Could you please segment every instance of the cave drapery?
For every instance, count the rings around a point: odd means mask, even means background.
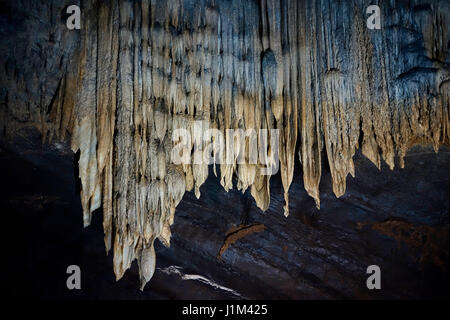
[[[450,144],[449,95],[449,5],[445,0],[423,5],[418,1],[381,2],[381,30],[369,30],[366,25],[368,0],[332,1],[263,0],[259,1],[180,0],[104,1],[87,0],[81,2],[81,30],[64,31],[65,34],[79,33],[70,56],[62,60],[62,73],[51,99],[25,112],[37,123],[45,141],[70,137],[72,150],[79,153],[79,170],[84,224],[89,225],[92,211],[102,207],[106,250],[113,248],[115,277],[119,280],[135,258],[138,262],[142,289],[151,278],[155,269],[154,239],[169,247],[175,209],[186,191],[194,190],[197,197],[208,175],[208,163],[175,165],[171,159],[173,130],[184,128],[191,132],[201,120],[202,130],[217,128],[228,141],[227,129],[279,129],[278,150],[269,149],[269,156],[278,151],[285,202],[285,216],[289,213],[288,191],[293,178],[295,161],[300,161],[305,189],[320,207],[319,185],[323,160],[328,163],[331,173],[334,193],[338,197],[345,193],[347,174],[354,175],[353,157],[357,148],[379,168],[383,159],[392,170],[397,156],[401,167],[407,150],[415,144],[431,144],[437,152],[440,146]],[[226,190],[232,189],[234,177],[240,190],[250,189],[258,207],[264,211],[270,203],[270,175],[261,175],[262,164],[235,163],[218,164],[215,172]],[[6,72],[3,80],[18,83],[15,72]]]

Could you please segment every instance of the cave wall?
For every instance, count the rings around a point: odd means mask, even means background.
[[[212,172],[202,187],[200,200],[191,192],[186,192],[177,208],[172,233],[170,248],[164,247],[159,241],[155,241],[156,267],[154,275],[143,291],[139,291],[139,272],[136,260],[119,281],[115,280],[112,255],[105,256],[101,211],[94,212],[89,228],[83,228],[81,201],[77,185],[77,159],[70,150],[70,142],[42,144],[37,131],[32,135],[16,139],[7,145],[0,143],[0,193],[0,210],[4,217],[4,225],[14,229],[14,244],[5,248],[4,255],[12,263],[7,263],[5,289],[13,297],[41,299],[319,299],[440,299],[450,297],[449,257],[450,213],[450,153],[448,148],[441,148],[437,154],[429,147],[413,147],[405,157],[405,168],[392,170],[383,162],[380,171],[358,150],[354,157],[356,178],[348,177],[346,193],[338,199],[333,193],[329,168],[323,167],[321,182],[321,209],[317,209],[303,187],[300,164],[296,163],[294,177],[290,190],[290,214],[287,218],[282,215],[284,202],[283,187],[279,173],[271,178],[271,201],[268,209],[262,213],[253,200],[249,189],[243,194],[236,188],[226,192]],[[81,267],[81,290],[67,290],[67,266],[74,264]],[[367,290],[367,266],[374,264],[381,268],[381,290]],[[264,230],[247,234],[232,244],[229,240],[234,230],[246,231],[255,226],[264,226]]]
[[[173,133],[182,127],[192,133],[200,122],[202,130],[218,128],[230,145],[233,138],[227,135],[226,129],[279,129],[279,138],[268,142],[268,162],[277,168],[277,153],[285,202],[284,213],[289,214],[288,192],[293,178],[295,162],[301,163],[304,188],[320,207],[319,187],[324,161],[329,166],[334,194],[339,197],[345,193],[347,176],[355,174],[354,155],[357,149],[380,169],[382,160],[393,170],[396,155],[402,168],[407,150],[415,144],[431,144],[436,152],[441,145],[449,145],[449,4],[445,1],[401,1],[380,3],[382,30],[369,30],[366,25],[368,1],[148,1],[84,1],[80,2],[82,15],[81,30],[68,30],[62,18],[65,5],[56,1],[30,2],[4,2],[2,40],[1,113],[2,139],[13,135],[26,126],[38,127],[45,142],[71,137],[71,150],[78,152],[84,225],[90,225],[92,211],[102,207],[106,249],[114,249],[114,269],[117,279],[121,278],[136,257],[139,263],[142,286],[152,277],[155,267],[154,239],[158,239],[169,247],[175,209],[186,191],[193,191],[200,197],[200,187],[208,177],[208,163],[174,165],[171,158],[174,146]],[[226,191],[233,188],[233,178],[237,189],[244,191],[249,189],[259,208],[265,211],[270,206],[270,175],[261,175],[266,165],[239,163],[234,159],[231,164],[218,164],[216,173]],[[247,148],[235,151],[248,156],[248,142]],[[195,156],[194,140],[189,147]]]

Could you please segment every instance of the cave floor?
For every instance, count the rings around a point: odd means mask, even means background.
[[[156,241],[157,268],[154,276],[142,293],[139,289],[138,269],[136,261],[119,282],[115,281],[112,264],[112,255],[106,256],[103,242],[102,211],[94,212],[91,226],[83,229],[81,208],[73,155],[66,143],[53,143],[42,146],[38,140],[18,139],[14,143],[0,144],[1,199],[0,206],[14,244],[7,246],[10,291],[12,295],[45,299],[368,299],[442,298],[450,296],[449,267],[450,151],[443,148],[436,154],[429,147],[415,147],[407,155],[405,168],[392,171],[383,163],[381,171],[359,153],[355,156],[356,178],[347,177],[347,192],[339,200],[332,194],[329,170],[324,169],[321,185],[321,209],[317,210],[313,201],[304,190],[299,168],[295,169],[294,181],[290,190],[290,217],[283,217],[284,198],[279,174],[271,178],[271,205],[264,214],[257,208],[248,191],[244,194],[236,190],[225,192],[212,172],[202,188],[200,200],[191,192],[186,193],[176,212],[170,249]],[[381,267],[382,290],[368,290],[366,286],[366,267],[374,264]],[[81,268],[81,290],[67,290],[66,285],[66,267],[76,264]]]

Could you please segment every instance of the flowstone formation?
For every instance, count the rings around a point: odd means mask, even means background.
[[[366,26],[368,1],[331,1],[264,0],[258,1],[182,0],[102,1],[81,1],[81,30],[63,31],[80,34],[72,53],[66,52],[60,62],[61,76],[52,99],[24,107],[28,122],[37,124],[45,141],[70,137],[72,150],[79,153],[79,171],[84,224],[89,225],[93,211],[102,207],[106,250],[114,250],[114,270],[117,280],[121,278],[134,259],[138,260],[142,289],[151,278],[155,269],[154,239],[169,247],[175,209],[186,191],[194,191],[197,197],[208,175],[208,163],[174,163],[172,151],[181,137],[174,139],[174,132],[217,129],[236,153],[231,163],[220,163],[213,157],[216,174],[225,190],[232,188],[234,177],[242,193],[249,187],[259,209],[267,210],[270,200],[270,175],[260,174],[266,164],[237,161],[239,155],[248,160],[251,141],[237,144],[228,130],[278,129],[277,140],[268,139],[265,145],[257,135],[256,145],[263,146],[269,165],[279,166],[285,194],[284,214],[289,215],[288,191],[293,178],[295,159],[301,163],[304,187],[320,207],[319,186],[323,159],[330,166],[334,194],[338,197],[345,193],[347,174],[354,175],[353,157],[357,148],[380,169],[382,159],[393,169],[396,156],[402,168],[407,150],[415,144],[432,144],[436,153],[441,145],[450,145],[449,97],[450,93],[449,20],[450,11],[448,1],[381,2],[381,29],[370,29]],[[2,98],[7,107],[2,113],[4,133],[17,122],[13,110],[18,102],[12,89]],[[27,87],[22,75],[5,64],[4,86]],[[214,142],[212,136],[209,141],[189,139],[188,151],[195,156],[195,143],[202,149]],[[51,20],[52,30],[66,27]],[[36,78],[40,67],[32,65]]]

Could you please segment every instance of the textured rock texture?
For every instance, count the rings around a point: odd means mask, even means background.
[[[440,146],[450,144],[449,117],[449,5],[447,1],[401,1],[381,3],[382,30],[369,30],[366,25],[368,1],[272,1],[191,1],[144,1],[81,1],[82,24],[81,31],[69,31],[61,20],[64,4],[56,1],[40,2],[5,2],[2,25],[1,90],[1,129],[3,137],[10,136],[23,126],[37,125],[45,142],[65,139],[69,134],[73,153],[77,151],[84,225],[90,225],[92,212],[102,207],[106,250],[114,249],[114,273],[119,280],[135,258],[138,262],[142,288],[155,272],[155,239],[169,247],[175,211],[185,192],[193,190],[197,198],[209,172],[207,163],[175,165],[171,159],[174,146],[173,132],[181,127],[191,131],[201,121],[202,130],[216,128],[222,131],[228,144],[233,145],[236,153],[248,158],[249,142],[240,150],[226,129],[280,129],[279,141],[268,140],[268,161],[272,166],[278,152],[285,216],[289,213],[289,188],[293,179],[295,163],[300,163],[305,191],[320,205],[319,187],[324,162],[329,167],[333,192],[338,198],[345,193],[347,174],[355,175],[354,155],[357,149],[380,169],[383,159],[392,170],[397,156],[402,168],[407,150],[415,144],[430,144],[437,152]],[[249,189],[258,207],[264,211],[270,207],[270,176],[261,174],[262,164],[238,163],[237,157],[229,164],[220,164],[214,171],[226,191],[233,189],[233,178],[237,188],[243,192]],[[206,147],[211,141],[190,141],[189,147],[195,157],[195,142]],[[385,230],[382,225],[371,225],[373,230]]]
[[[430,148],[414,148],[405,156],[405,168],[391,171],[384,162],[380,171],[358,151],[354,157],[356,176],[348,179],[347,192],[337,200],[332,191],[330,170],[325,165],[321,182],[321,210],[315,208],[314,201],[305,191],[301,177],[301,168],[297,164],[290,190],[291,212],[287,218],[282,215],[284,202],[283,189],[280,173],[271,178],[271,204],[263,214],[253,201],[249,190],[243,195],[236,189],[226,192],[212,173],[201,187],[202,196],[198,200],[193,192],[186,192],[178,207],[172,229],[171,248],[166,248],[158,241],[154,242],[157,259],[155,273],[143,292],[139,291],[139,271],[136,261],[119,281],[115,281],[112,255],[105,256],[102,229],[102,213],[95,211],[90,228],[82,228],[80,197],[75,183],[78,172],[69,144],[52,143],[42,146],[36,133],[35,139],[18,141],[10,148],[0,144],[0,192],[0,209],[5,217],[7,226],[21,226],[14,229],[14,245],[6,247],[4,255],[14,262],[7,264],[7,291],[16,297],[31,297],[43,299],[216,299],[220,298],[237,299],[315,299],[345,298],[360,299],[426,299],[450,297],[449,221],[450,201],[450,151],[444,148],[437,154]],[[66,290],[66,267],[73,264],[80,265],[82,272],[81,290]],[[381,290],[368,290],[366,286],[366,267],[373,264],[381,267]],[[265,230],[248,234],[231,244],[229,230],[246,230],[239,225],[263,225]],[[226,242],[230,244],[218,259],[217,257]]]

